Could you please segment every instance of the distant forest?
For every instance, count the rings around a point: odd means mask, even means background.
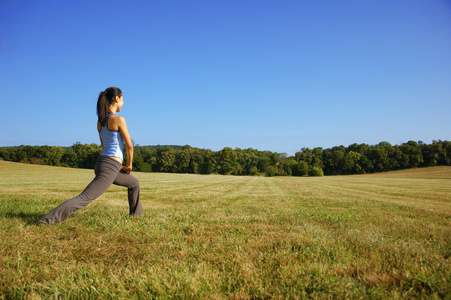
[[[219,151],[195,148],[188,146],[134,146],[133,171],[181,173],[282,176],[312,176],[357,174],[372,173],[412,168],[444,165],[451,166],[451,142],[438,140],[430,144],[412,141],[398,145],[392,145],[387,142],[382,142],[376,145],[358,144],[353,144],[347,147],[343,146],[338,146],[326,149],[320,148],[303,148],[293,156],[287,156],[287,154],[268,151],[260,151],[252,148],[244,149],[226,147]],[[72,147],[48,146],[30,146],[0,147],[0,160],[26,163],[79,168],[93,168],[98,157],[102,151],[100,145],[75,143]]]

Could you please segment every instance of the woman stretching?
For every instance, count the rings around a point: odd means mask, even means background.
[[[128,187],[129,212],[130,216],[142,216],[142,209],[140,199],[140,187],[138,179],[131,175],[133,156],[133,146],[124,117],[116,115],[116,112],[120,112],[123,105],[123,97],[120,88],[111,87],[100,93],[97,104],[97,112],[98,118],[97,129],[100,135],[100,139],[103,151],[96,163],[94,170],[96,176],[80,195],[66,201],[51,211],[40,219],[39,223],[47,224],[60,222],[66,219],[76,211],[86,206],[105,192],[111,184]],[[125,166],[122,166],[124,141],[127,149],[127,162]]]

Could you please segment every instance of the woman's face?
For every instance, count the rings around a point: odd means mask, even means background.
[[[118,96],[117,109],[118,113],[119,112],[121,111],[121,107],[122,107],[124,103],[123,100],[123,95],[119,95],[121,96]]]

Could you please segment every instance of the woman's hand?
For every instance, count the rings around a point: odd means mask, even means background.
[[[130,174],[131,170],[132,172],[132,167],[130,166],[122,166],[121,171],[126,173],[129,174]]]

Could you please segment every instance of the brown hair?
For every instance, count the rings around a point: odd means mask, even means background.
[[[109,106],[113,103],[116,96],[117,96],[121,97],[122,93],[120,89],[115,87],[109,87],[104,91],[100,93],[97,104],[97,110],[98,120],[102,126],[105,126],[105,124],[109,109]]]

